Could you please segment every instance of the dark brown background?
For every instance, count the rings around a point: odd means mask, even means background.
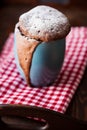
[[[13,32],[14,31],[14,27],[18,20],[18,18],[20,15],[21,14],[35,6],[43,3],[40,3],[40,0],[0,0],[0,33],[0,52],[2,49],[5,41],[9,35],[9,33]],[[52,3],[44,3],[52,6],[58,9],[64,13],[66,14],[70,21],[72,27],[73,26],[83,26],[87,27],[87,0],[71,0],[69,4],[65,5],[61,5]],[[77,90],[74,97],[73,98],[68,109],[67,110],[65,114],[67,114],[78,119],[82,120],[87,121],[87,70],[86,68],[85,73]]]

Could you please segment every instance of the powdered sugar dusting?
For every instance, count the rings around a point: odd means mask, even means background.
[[[38,6],[20,16],[19,20],[19,24],[23,32],[27,32],[27,35],[31,36],[32,38],[41,39],[39,40],[44,40],[48,41],[48,40],[62,37],[69,31],[69,27],[70,27],[67,17],[59,11],[51,7],[47,6]]]

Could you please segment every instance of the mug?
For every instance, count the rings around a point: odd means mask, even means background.
[[[65,38],[61,39],[60,39],[53,41],[47,42],[43,42],[39,44],[38,45],[35,49],[33,53],[33,57],[32,58],[30,70],[29,74],[30,78],[30,82],[31,86],[38,87],[40,87],[52,85],[52,83],[54,83],[56,79],[59,74],[60,70],[61,70],[64,59],[65,53]],[[16,40],[15,43],[14,47],[16,63],[18,67],[18,69],[22,77],[25,79],[25,76],[21,67],[19,63],[17,52],[16,44]]]

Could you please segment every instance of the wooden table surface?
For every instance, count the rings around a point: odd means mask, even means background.
[[[15,24],[17,23],[18,19],[19,16],[24,12],[28,11],[28,10],[33,7],[31,7],[28,5],[9,5],[7,6],[8,5],[0,7],[0,52],[2,49],[5,41],[9,35],[9,33],[13,32],[14,30]],[[73,98],[65,114],[67,114],[78,119],[82,120],[87,121],[87,70],[86,68],[85,73],[77,90],[74,97]],[[87,26],[87,11],[86,6],[84,7],[75,6],[63,7],[57,6],[59,7],[55,7],[57,8],[61,11],[66,14],[70,21],[72,27],[73,26]]]

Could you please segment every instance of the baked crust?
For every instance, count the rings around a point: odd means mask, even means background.
[[[19,27],[19,24],[17,24],[15,28],[15,37],[16,43],[15,43],[17,48],[17,52],[19,63],[25,75],[26,80],[29,85],[30,83],[30,77],[29,79],[30,76],[29,75],[30,69],[32,58],[33,53],[36,47],[40,42],[34,39],[31,39],[22,35],[18,27]]]
[[[32,38],[38,40],[48,42],[46,41],[50,41],[63,38],[69,33],[70,29],[70,24],[68,18],[62,13],[56,9],[53,8],[48,6],[41,5],[39,6],[38,6],[23,14],[19,17],[19,23],[20,29],[24,35]]]

